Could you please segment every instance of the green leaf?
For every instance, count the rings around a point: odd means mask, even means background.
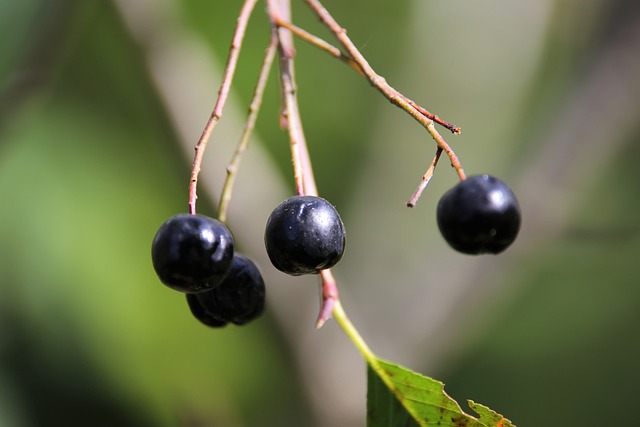
[[[483,405],[468,400],[469,407],[478,414],[478,418],[465,413],[461,408],[458,403],[445,393],[443,383],[389,362],[377,358],[370,361],[368,368],[367,423],[367,427],[416,427],[447,426],[456,427],[460,426],[471,427],[516,427],[512,423],[501,415]]]

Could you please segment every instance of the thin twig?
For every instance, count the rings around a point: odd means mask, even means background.
[[[405,97],[406,100],[416,109],[422,114],[428,118],[441,125],[449,130],[454,134],[461,134],[461,128],[455,125],[449,123],[443,120],[438,116],[430,112],[410,99]],[[405,95],[400,94],[401,96]]]
[[[264,91],[277,49],[277,39],[273,36],[266,52],[250,106],[246,122],[236,148],[226,169],[227,174],[221,194],[218,212],[218,219],[225,223],[229,204],[231,199],[235,179],[241,158],[248,145],[250,137],[254,129],[257,118],[262,102]]]
[[[350,56],[331,44],[320,38],[302,29],[287,21],[278,20],[276,23],[280,26],[288,29],[296,36],[305,41],[319,48],[337,59],[341,60],[358,73],[366,77],[358,62]],[[422,107],[402,94],[396,91],[398,95],[403,98],[423,115],[446,128],[455,134],[461,133],[461,128],[446,121]]]
[[[459,160],[451,148],[444,139],[433,126],[434,120],[440,124],[438,117],[430,113],[430,117],[425,114],[426,110],[417,107],[415,103],[390,86],[383,77],[377,74],[347,35],[345,29],[340,26],[318,0],[305,0],[306,2],[320,19],[335,36],[342,46],[358,65],[370,83],[380,91],[388,100],[408,113],[424,127],[425,127],[436,143],[449,156],[452,165],[456,170],[461,180],[465,180],[465,175]],[[455,133],[459,133],[461,129],[454,127],[449,129]]]
[[[297,97],[297,89],[295,81],[294,60],[295,52],[292,35],[287,29],[278,27],[274,22],[284,19],[290,19],[290,5],[289,0],[267,0],[269,14],[272,26],[277,35],[279,42],[281,91],[283,98],[283,103],[281,124],[285,125],[289,133],[291,153],[297,194],[314,195],[318,194],[305,136],[300,115]]]
[[[221,84],[215,106],[195,147],[195,152],[189,188],[189,213],[196,214],[197,187],[198,179],[204,154],[207,144],[212,132],[222,115],[224,106],[226,102],[235,71],[240,50],[248,22],[257,0],[246,0],[241,10],[235,30]]]
[[[278,19],[275,23],[279,26],[287,29],[297,37],[319,48],[334,57],[344,62],[354,70],[364,76],[364,74],[357,63],[353,59],[338,48],[334,46],[322,39],[304,30],[289,22]]]
[[[293,65],[291,59],[281,55],[281,69],[280,78],[282,87],[283,101],[284,105],[283,112],[287,129],[289,133],[290,145],[296,191],[300,195],[309,194],[308,181],[305,181],[303,174],[305,170],[302,160],[302,147],[306,145],[306,141],[300,120],[296,94],[296,89],[293,71]]]
[[[439,146],[436,150],[435,155],[429,167],[423,176],[419,185],[417,189],[407,203],[407,207],[414,207],[421,195],[431,179],[443,150]]]

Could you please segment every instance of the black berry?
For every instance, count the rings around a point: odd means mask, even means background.
[[[472,176],[459,183],[443,195],[438,204],[437,211],[437,220],[439,228],[444,238],[453,249],[466,254],[500,253],[512,244],[518,233],[521,222],[520,208],[515,196],[509,187],[499,179],[487,174]]]
[[[193,316],[197,319],[202,323],[210,327],[219,328],[226,326],[228,322],[217,318],[209,314],[205,307],[201,303],[199,297],[202,293],[198,294],[186,294],[187,303]]]
[[[199,320],[206,325],[214,327],[220,327],[225,325],[229,322],[239,325],[245,324],[261,315],[264,309],[265,295],[265,285],[262,277],[258,269],[251,259],[237,254],[233,258],[232,266],[229,273],[219,286],[211,290],[196,294],[188,294],[187,298],[192,314]]]
[[[170,218],[160,227],[155,236],[152,245],[152,260],[154,268],[161,282],[171,288],[182,292],[191,293],[201,292],[216,287],[229,272],[233,255],[234,242],[232,234],[224,224],[214,219],[200,215],[179,214]]]
[[[345,248],[345,231],[343,223],[335,207],[325,200],[314,196],[295,196],[286,200],[276,207],[269,217],[266,227],[265,236],[265,244],[268,255],[272,263],[278,270],[291,275],[298,275],[315,273],[333,266],[341,259]]]

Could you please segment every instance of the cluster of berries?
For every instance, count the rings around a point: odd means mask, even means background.
[[[201,215],[179,214],[168,219],[157,231],[152,244],[152,260],[155,271],[162,283],[175,290],[185,293],[188,305],[193,315],[204,324],[211,327],[222,327],[230,323],[242,325],[260,316],[264,310],[265,286],[261,273],[253,261],[248,257],[235,253],[233,235],[225,224],[215,219]],[[312,196],[295,196],[286,200],[274,209],[268,220],[265,235],[265,243],[270,260],[276,268],[290,275],[312,274],[331,267],[337,263],[344,253],[345,241],[344,226],[335,208],[324,199]]]
[[[179,214],[167,220],[159,229],[152,243],[152,259],[155,270],[162,283],[173,289],[186,293],[187,302],[193,315],[204,324],[213,327],[222,327],[230,323],[242,325],[256,318],[264,311],[265,286],[260,272],[252,260],[234,252],[234,242],[232,234],[222,222],[202,215]],[[513,243],[519,231],[521,218],[519,205],[512,191],[503,181],[489,175],[477,175],[460,182],[441,197],[437,209],[437,222],[443,237],[452,248],[465,254],[500,253]],[[276,207],[267,221],[264,239],[267,253],[271,262],[278,270],[291,275],[313,274],[332,267],[341,259],[345,249],[346,237],[344,225],[335,207],[324,199],[314,196],[293,196]]]
[[[260,272],[252,260],[235,252],[233,234],[222,222],[203,215],[178,214],[168,219],[157,231],[152,244],[152,260],[154,268],[161,282],[173,289],[185,293],[189,307],[194,316],[203,323],[212,327],[223,327],[230,322],[238,325],[246,323],[260,315],[264,308],[265,285]]]

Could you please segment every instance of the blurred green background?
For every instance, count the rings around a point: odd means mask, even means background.
[[[461,402],[470,397],[504,414],[519,426],[630,425],[639,394],[640,256],[640,168],[640,4],[630,0],[508,2],[510,1],[328,1],[324,2],[378,72],[408,97],[464,129],[460,137],[443,133],[461,159],[467,173],[494,173],[509,182],[521,201],[524,223],[520,239],[500,257],[465,257],[449,249],[435,230],[435,207],[439,196],[457,181],[445,160],[414,210],[404,206],[431,159],[435,147],[425,131],[342,64],[298,40],[297,68],[301,111],[321,194],[339,207],[349,234],[347,253],[335,270],[346,309],[376,353],[445,382],[448,393]],[[192,0],[0,0],[0,403],[0,426],[364,426],[365,371],[357,352],[331,321],[318,332],[313,327],[319,298],[315,278],[288,278],[271,268],[263,252],[261,231],[271,208],[293,191],[287,136],[277,126],[279,95],[273,72],[253,143],[241,168],[229,218],[239,249],[258,261],[268,282],[266,316],[248,326],[209,330],[192,319],[182,296],[159,284],[150,264],[150,244],[157,227],[172,214],[185,211],[192,150],[212,107],[241,2]],[[211,215],[248,104],[269,33],[262,2],[251,20],[229,105],[207,153],[198,211]],[[301,1],[293,1],[295,23],[331,41],[331,37]]]

